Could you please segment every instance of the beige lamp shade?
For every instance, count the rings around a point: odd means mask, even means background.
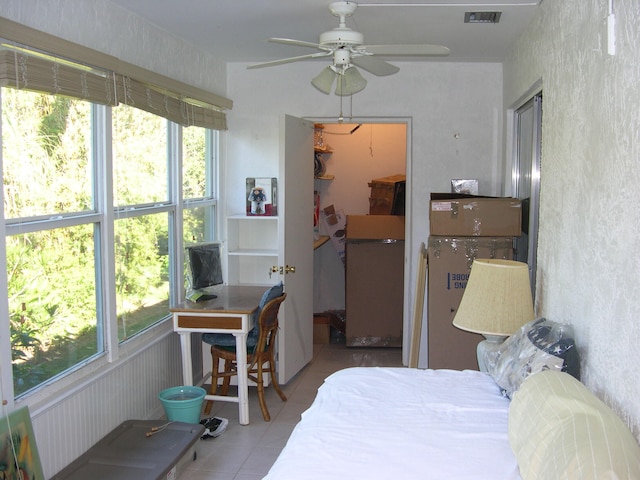
[[[453,321],[453,325],[460,329],[485,335],[502,336],[510,336],[523,325],[534,319],[534,314],[528,267],[526,263],[508,260],[488,259],[476,259],[473,263],[468,281],[460,304]]]

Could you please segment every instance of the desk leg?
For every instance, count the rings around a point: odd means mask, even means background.
[[[247,334],[238,333],[234,333],[236,341],[236,361],[237,365],[239,414],[239,423],[243,425],[249,425],[248,386],[247,360],[246,339]]]
[[[189,386],[193,385],[193,378],[191,356],[191,332],[178,332],[180,337],[181,347],[182,364],[183,376],[183,383],[185,386]]]

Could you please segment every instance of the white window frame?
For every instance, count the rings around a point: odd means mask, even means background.
[[[16,399],[14,397],[8,298],[5,294],[0,301],[0,366],[6,365],[10,368],[0,368],[0,384],[3,399],[10,410],[16,406],[28,405],[32,411],[44,409],[92,383],[96,376],[107,373],[129,358],[173,332],[171,315],[119,344],[118,339],[115,282],[114,225],[117,209],[113,207],[112,117],[111,107],[94,104],[92,110],[93,183],[95,211],[64,214],[51,218],[47,217],[26,222],[17,219],[5,220],[3,208],[0,219],[5,235],[0,235],[0,256],[4,268],[0,269],[0,289],[6,293],[8,287],[6,265],[6,237],[19,227],[22,234],[42,230],[43,221],[51,229],[84,224],[98,223],[100,229],[99,244],[96,249],[98,275],[97,315],[103,326],[104,351],[80,362],[70,369],[50,379]],[[182,213],[185,208],[213,207],[212,240],[219,241],[221,223],[219,213],[219,131],[207,129],[207,166],[211,189],[210,195],[200,199],[182,199],[182,126],[169,121],[168,134],[168,149],[169,201],[118,211],[118,219],[157,213],[169,213],[170,276],[173,280],[170,287],[170,301],[172,306],[184,298]],[[0,147],[0,177],[3,173],[2,151]],[[0,122],[0,142],[1,146],[2,122]]]

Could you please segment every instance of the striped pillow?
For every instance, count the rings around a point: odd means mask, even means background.
[[[601,401],[576,379],[566,373],[555,371],[546,371],[528,377],[513,397],[509,412],[509,441],[518,463],[522,480],[607,480],[640,479],[640,448],[626,425]]]

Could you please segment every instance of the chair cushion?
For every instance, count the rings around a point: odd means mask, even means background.
[[[258,320],[263,307],[270,301],[282,295],[284,291],[284,286],[282,282],[278,284],[274,285],[265,291],[262,297],[258,308],[254,314],[254,326],[247,336],[247,348],[252,350],[256,346],[259,334]],[[235,338],[232,334],[220,333],[202,333],[202,341],[211,345],[226,347],[235,348]]]

